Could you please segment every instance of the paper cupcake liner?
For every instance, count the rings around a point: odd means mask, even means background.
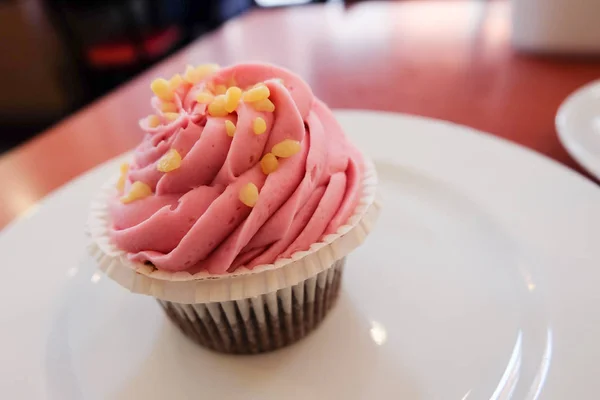
[[[162,300],[158,300],[168,316],[186,336],[203,346],[219,352],[238,354],[252,354],[271,351],[292,344],[306,336],[319,325],[335,303],[339,293],[345,257],[335,262],[332,267],[296,285],[249,299],[202,304],[182,304]]]
[[[289,289],[326,271],[362,243],[374,225],[381,207],[376,195],[377,177],[375,169],[371,162],[365,162],[365,171],[362,184],[362,194],[355,211],[346,224],[342,226],[333,234],[327,235],[319,242],[312,244],[308,250],[295,252],[290,258],[276,260],[273,264],[262,265],[249,269],[242,267],[233,272],[222,275],[211,274],[205,271],[193,274],[186,272],[172,272],[161,271],[142,263],[131,261],[124,252],[112,244],[110,238],[110,216],[108,210],[108,199],[116,196],[115,182],[117,178],[112,179],[103,186],[100,196],[93,202],[87,226],[91,241],[89,248],[90,253],[97,261],[100,269],[109,277],[130,291],[152,296],[167,303],[190,304],[219,303],[245,300],[265,295],[272,295],[283,289]]]

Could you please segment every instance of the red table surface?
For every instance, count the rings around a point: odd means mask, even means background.
[[[292,69],[308,81],[316,94],[333,108],[368,109],[394,111],[444,119],[476,128],[531,148],[575,169],[579,169],[558,142],[554,126],[554,115],[559,105],[568,94],[580,86],[600,77],[600,63],[582,59],[532,57],[516,53],[510,45],[510,5],[505,1],[422,1],[366,2],[346,8],[338,4],[253,11],[228,23],[215,33],[202,38],[145,73],[0,158],[1,189],[0,194],[0,228],[24,212],[45,195],[85,171],[135,146],[142,136],[137,120],[151,112],[149,84],[152,78],[181,72],[186,64],[217,62],[222,65],[251,60],[273,62]]]

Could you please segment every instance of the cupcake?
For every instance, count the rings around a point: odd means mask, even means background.
[[[291,344],[305,336],[321,322],[335,303],[338,296],[347,254],[363,242],[377,218],[379,207],[375,197],[377,179],[373,165],[349,142],[328,107],[315,97],[307,84],[291,72],[271,65],[243,64],[222,68],[212,64],[190,67],[169,79],[156,79],[151,84],[153,114],[139,121],[145,136],[117,175],[106,183],[92,206],[87,228],[91,238],[90,251],[105,274],[130,291],[156,298],[168,316],[184,334],[202,346],[225,353],[256,353],[269,351]]]

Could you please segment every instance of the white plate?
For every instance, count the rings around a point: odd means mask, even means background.
[[[579,164],[600,180],[600,79],[580,88],[569,96],[561,105],[556,116],[556,126],[559,139],[570,154]]]
[[[600,393],[600,289],[600,245],[600,189],[579,175],[535,153],[481,133],[444,122],[383,113],[345,111],[337,113],[351,138],[377,161],[385,207],[378,227],[363,247],[350,256],[341,301],[320,329],[296,345],[268,355],[237,357],[215,354],[194,345],[173,328],[151,298],[130,294],[96,272],[85,254],[83,228],[89,201],[105,178],[118,167],[118,160],[107,163],[48,196],[34,214],[13,224],[0,235],[1,291],[4,300],[0,306],[0,394],[11,399],[179,399],[190,398],[245,399],[507,399],[580,399],[593,399]]]

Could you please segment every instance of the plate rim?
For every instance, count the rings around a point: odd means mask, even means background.
[[[407,113],[382,110],[378,110],[347,108],[333,108],[336,119],[340,116],[364,115],[373,117],[382,116],[418,121],[424,123],[442,125],[461,130],[463,134],[467,134],[471,139],[489,141],[501,146],[510,151],[519,151],[544,163],[548,166],[567,175],[585,185],[598,186],[593,180],[575,170],[548,156],[521,144],[482,130],[466,125],[446,120],[425,116]],[[104,167],[119,160],[125,159],[132,152],[131,148],[88,169],[45,194],[27,209],[8,222],[0,231],[0,238],[20,222],[29,219],[42,204],[57,195],[68,186],[85,179]],[[561,105],[561,108],[568,99],[589,86],[600,85],[600,78],[581,87],[569,95]],[[376,162],[375,157],[370,157]]]

